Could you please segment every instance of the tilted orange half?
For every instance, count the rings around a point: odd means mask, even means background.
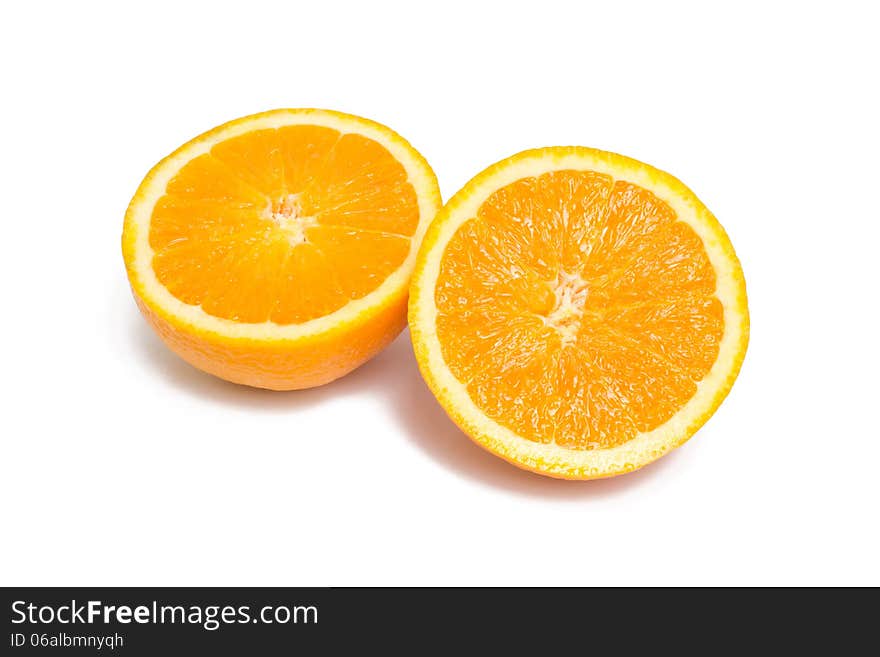
[[[419,242],[441,202],[435,176],[425,160],[400,136],[376,122],[328,110],[276,110],[234,120],[193,139],[156,165],[141,183],[126,213],[122,241],[125,264],[138,307],[167,345],[192,365],[230,381],[269,389],[298,389],[327,383],[359,366],[387,345],[405,327],[408,286]]]
[[[712,415],[733,384],[747,348],[749,325],[745,285],[740,265],[723,228],[693,193],[674,177],[631,158],[587,148],[557,147],[523,152],[495,165],[475,177],[436,215],[418,255],[411,291],[409,318],[415,353],[427,383],[452,419],[478,444],[518,466],[556,477],[587,480],[636,470],[685,442]]]

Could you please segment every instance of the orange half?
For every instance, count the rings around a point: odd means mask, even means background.
[[[388,344],[405,325],[408,287],[418,245],[441,202],[437,182],[428,164],[405,140],[385,126],[361,118],[327,110],[276,110],[234,120],[193,139],[154,167],[141,184],[126,213],[122,241],[125,264],[138,307],[168,346],[192,365],[233,382],[271,389],[305,388],[326,383],[356,368]]]
[[[559,478],[586,479],[611,476],[638,469],[685,442],[713,413],[729,390],[739,370],[748,342],[749,322],[743,273],[728,237],[716,219],[687,187],[670,175],[630,158],[587,148],[557,147],[524,152],[494,165],[474,178],[442,209],[428,231],[418,257],[411,292],[409,318],[416,357],[426,381],[452,419],[481,446],[516,465]]]

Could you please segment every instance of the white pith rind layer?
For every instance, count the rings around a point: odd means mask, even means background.
[[[418,248],[440,200],[430,192],[436,187],[433,174],[422,159],[416,155],[404,139],[386,127],[359,117],[321,110],[306,109],[302,110],[277,110],[235,121],[213,130],[194,140],[158,164],[145,179],[132,202],[127,219],[128,227],[134,234],[134,272],[140,283],[144,299],[152,306],[159,308],[182,324],[234,338],[294,340],[319,334],[349,322],[383,304],[384,300],[406,288],[412,273]],[[418,198],[419,223],[410,241],[410,248],[405,261],[374,290],[363,297],[352,301],[330,314],[298,324],[279,324],[269,321],[261,323],[242,323],[210,315],[199,306],[185,303],[170,293],[157,278],[152,266],[154,252],[149,243],[149,230],[152,213],[156,203],[165,193],[167,184],[187,162],[210,151],[217,143],[255,130],[280,128],[294,125],[313,125],[335,129],[342,134],[354,133],[378,142],[403,166]]]
[[[516,158],[473,180],[449,204],[452,212],[439,215],[430,248],[413,284],[419,291],[414,300],[411,321],[420,333],[416,338],[425,349],[426,364],[440,390],[435,390],[448,408],[455,408],[458,421],[489,450],[532,469],[563,476],[590,477],[629,471],[654,460],[682,442],[705,421],[718,401],[718,391],[727,388],[738,367],[747,330],[747,320],[736,310],[745,304],[738,266],[726,236],[705,208],[687,199],[667,181],[668,176],[639,162],[589,149],[572,148],[571,153],[560,155],[536,151],[533,156]],[[679,219],[690,225],[701,239],[716,274],[716,296],[723,305],[725,327],[716,361],[704,379],[697,384],[697,392],[669,421],[652,431],[640,434],[626,443],[608,449],[576,450],[525,439],[485,415],[470,397],[465,386],[455,378],[443,358],[436,332],[437,307],[435,301],[435,290],[443,255],[450,240],[461,225],[476,216],[478,208],[493,192],[520,179],[564,169],[596,171],[646,188],[670,205]]]

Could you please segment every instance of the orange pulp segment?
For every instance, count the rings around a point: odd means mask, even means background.
[[[198,305],[209,315],[241,322],[299,323],[332,313],[350,301],[367,295],[404,262],[419,218],[417,196],[402,165],[381,144],[363,136],[312,124],[253,131],[218,143],[207,153],[188,162],[170,181],[152,213],[150,240],[156,277],[176,297],[187,304]]]
[[[715,296],[715,275],[699,237],[688,225],[678,221],[670,207],[646,189],[596,172],[568,170],[521,179],[496,191],[480,206],[476,217],[462,224],[446,248],[437,283],[437,331],[444,358],[456,378],[466,383],[469,394],[487,415],[526,439],[577,449],[595,449],[616,446],[667,421],[691,397],[716,358],[724,321],[721,304]]]

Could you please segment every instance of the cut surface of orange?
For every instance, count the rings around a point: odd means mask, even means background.
[[[424,159],[400,136],[376,122],[328,110],[276,110],[231,121],[192,140],[156,165],[141,183],[126,213],[122,240],[124,260],[137,305],[168,346],[194,366],[233,382],[271,389],[295,389],[324,384],[354,369],[386,346],[405,327],[408,287],[418,245],[441,200],[435,176]]]
[[[451,418],[479,445],[521,467],[560,478],[592,479],[625,473],[646,465],[686,441],[714,413],[735,380],[747,347],[749,326],[744,277],[733,249],[721,225],[689,189],[670,175],[628,157],[582,147],[554,147],[523,152],[497,164],[475,177],[436,215],[419,252],[411,291],[409,319],[416,357],[426,381]]]

